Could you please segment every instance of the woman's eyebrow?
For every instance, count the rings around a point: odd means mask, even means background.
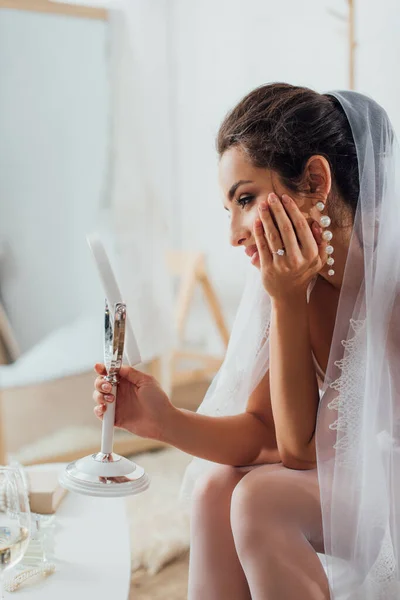
[[[228,193],[228,196],[231,201],[236,191],[240,185],[248,183],[253,183],[253,181],[249,180],[240,180],[231,186],[231,187]]]

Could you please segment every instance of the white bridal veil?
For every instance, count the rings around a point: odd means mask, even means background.
[[[348,119],[356,146],[359,172],[359,198],[344,273],[325,382],[322,389],[316,429],[318,471],[321,499],[325,550],[324,565],[328,576],[332,600],[398,600],[400,596],[400,247],[400,156],[398,143],[386,112],[375,101],[360,93],[349,91],[328,92],[339,101]],[[249,271],[224,362],[212,383],[198,411],[212,416],[237,414],[245,410],[248,398],[269,367],[269,338],[270,300],[262,286],[259,271],[249,264]],[[213,464],[195,457],[187,469],[181,494],[188,499],[195,479]]]

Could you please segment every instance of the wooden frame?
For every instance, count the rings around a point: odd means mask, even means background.
[[[104,8],[85,6],[73,4],[49,1],[51,0],[0,0],[0,9],[9,9],[43,13],[50,14],[92,19],[99,20],[108,20],[108,11]]]

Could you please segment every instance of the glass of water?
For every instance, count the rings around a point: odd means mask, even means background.
[[[28,495],[21,472],[16,468],[0,466],[0,594],[0,598],[4,600],[3,584],[4,571],[13,567],[22,559],[28,546],[31,532],[31,519]]]

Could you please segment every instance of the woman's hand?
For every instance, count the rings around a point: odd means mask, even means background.
[[[254,226],[254,234],[258,251],[253,259],[253,263],[259,256],[261,274],[263,286],[271,297],[277,299],[291,297],[297,294],[305,294],[309,283],[312,279],[325,265],[328,257],[325,250],[328,243],[322,239],[320,227],[315,223],[312,230],[294,200],[286,195],[282,195],[282,201],[274,194],[270,194],[268,198],[269,204],[262,202],[259,207],[260,219],[256,219]],[[282,256],[276,254],[277,250],[284,248],[286,253]],[[274,224],[272,213],[276,221],[278,228]]]
[[[164,430],[172,413],[175,409],[168,397],[159,385],[155,378],[150,375],[141,372],[129,366],[123,365],[120,370],[119,375],[120,380],[117,390],[117,400],[115,414],[115,426],[124,429],[141,437],[156,439],[162,439]],[[95,364],[95,370],[99,375],[95,381],[95,389],[93,396],[96,406],[94,410],[97,417],[101,419],[109,403],[115,400],[111,393],[111,385],[104,378],[106,371],[104,364]],[[106,385],[107,389],[102,388]]]

